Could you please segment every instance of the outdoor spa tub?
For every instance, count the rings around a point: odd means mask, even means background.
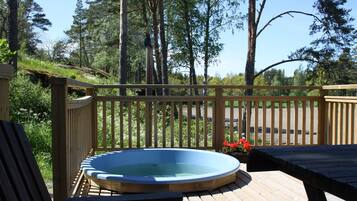
[[[187,149],[171,148],[156,148],[154,149],[136,149],[111,152],[91,157],[82,162],[81,167],[86,177],[101,187],[121,193],[129,192],[133,193],[146,192],[186,192],[206,190],[211,190],[235,181],[237,172],[240,164],[238,160],[228,155],[209,151]]]

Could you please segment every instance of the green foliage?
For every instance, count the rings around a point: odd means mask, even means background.
[[[316,65],[309,69],[307,73],[308,73],[309,80],[318,85],[342,84],[351,84],[356,83],[357,69],[356,61],[354,60],[352,55],[349,49],[345,49],[341,55],[336,59],[330,60]]]
[[[67,45],[66,41],[60,40],[56,42],[55,43],[52,48],[52,54],[50,55],[51,61],[62,63],[65,63],[67,61],[66,56],[66,51],[68,44]]]
[[[296,86],[302,86],[307,85],[307,72],[305,71],[300,67],[300,68],[294,71],[293,81],[293,85]],[[306,94],[307,94],[305,90],[296,90],[292,92],[291,91],[291,95],[296,96],[306,96]]]
[[[18,20],[19,40],[20,48],[24,50],[28,54],[34,55],[37,50],[37,44],[41,43],[41,41],[38,37],[38,32],[37,34],[36,29],[38,29],[46,32],[51,25],[51,22],[47,19],[45,14],[42,8],[38,3],[33,0],[23,0],[19,1],[18,16]]]
[[[33,0],[18,0],[18,36],[20,49],[26,53],[31,55],[35,54],[37,50],[37,46],[41,41],[37,32],[39,30],[43,31],[47,31],[49,26],[51,26],[51,22],[47,19],[45,14],[41,6]],[[0,1],[0,25],[1,23],[0,30],[0,38],[8,38],[9,29],[7,25],[8,23],[8,16],[9,10],[6,1]]]
[[[51,155],[51,141],[52,137],[51,133],[50,108],[50,90],[42,87],[38,84],[34,84],[20,71],[17,76],[10,82],[10,116],[12,121],[17,122],[23,125],[28,138],[32,146],[33,152],[41,168],[45,180],[51,180],[52,177],[51,172],[51,166],[52,162]]]
[[[4,39],[0,39],[0,63],[7,63],[11,57],[15,56],[15,52],[10,51],[8,42]]]
[[[292,58],[304,58],[310,60],[309,71],[309,79],[314,83],[319,85],[324,84],[333,84],[348,83],[354,79],[347,75],[356,71],[355,62],[354,63],[350,53],[357,38],[357,30],[354,28],[353,23],[354,19],[350,17],[350,12],[351,10],[344,7],[346,0],[316,0],[314,7],[317,11],[316,16],[313,23],[310,27],[310,35],[316,36],[318,38],[311,42],[310,46],[304,47],[298,50],[289,57]]]
[[[39,84],[35,84],[31,83],[29,79],[25,76],[23,74],[19,73],[16,78],[11,81],[10,88],[10,101],[11,105],[10,110],[10,115],[12,119],[17,122],[23,122],[31,120],[36,121],[41,121],[49,119],[50,115],[50,93],[49,89],[42,88]]]
[[[26,132],[30,142],[32,146],[34,155],[47,155],[51,153],[52,152],[51,145],[51,141],[52,137],[51,132],[51,121],[49,120],[38,121],[38,120],[31,120],[23,122],[24,128]],[[50,157],[48,161],[52,160],[51,159]]]

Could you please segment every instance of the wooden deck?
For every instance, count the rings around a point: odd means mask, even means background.
[[[239,172],[239,177],[236,182],[213,191],[208,191],[185,194],[184,201],[229,201],[252,200],[250,201],[261,200],[283,201],[290,200],[308,200],[302,182],[286,174],[278,171],[246,173],[246,164],[241,164],[241,169]],[[114,192],[108,191],[100,188],[94,184],[90,185],[88,181],[85,181],[83,185],[80,187],[81,191],[78,196],[106,196],[119,195]],[[327,200],[340,200],[340,199],[327,193]]]

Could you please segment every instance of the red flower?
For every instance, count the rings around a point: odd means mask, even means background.
[[[245,138],[241,138],[239,141],[239,144],[243,144],[247,143],[246,139]]]
[[[225,147],[230,147],[231,144],[225,140],[223,144]]]
[[[249,152],[251,150],[251,146],[249,142],[247,142],[243,144],[243,148],[247,151]]]
[[[231,143],[230,146],[232,148],[237,148],[239,145],[239,143],[235,142],[237,143]]]

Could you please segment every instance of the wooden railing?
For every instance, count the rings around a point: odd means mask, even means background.
[[[75,186],[73,182],[78,176],[81,161],[87,157],[93,150],[92,138],[93,134],[93,120],[92,115],[94,101],[93,100],[93,85],[79,82],[70,79],[60,78],[51,78],[52,94],[52,132],[53,166],[54,200],[65,200],[70,194]],[[82,88],[87,89],[87,96],[76,99],[71,99],[68,95],[68,87]]]
[[[357,111],[357,84],[352,85],[341,85],[327,86],[323,86],[323,89],[331,91],[335,90],[339,91],[344,90],[351,92],[350,95],[345,96],[339,95],[329,95],[325,96],[326,108],[326,118],[325,120],[327,142],[329,144],[357,144],[357,117],[356,119]]]
[[[95,96],[97,110],[93,113],[97,114],[97,132],[95,150],[100,151],[107,151],[130,148],[151,147],[180,147],[221,150],[224,139],[234,141],[243,136],[250,140],[254,146],[314,145],[323,143],[324,139],[322,135],[323,127],[323,120],[320,115],[324,109],[322,96],[243,96],[240,92],[252,87],[255,91],[288,90],[315,90],[320,93],[322,87],[271,87],[223,86],[207,86],[211,93],[207,96],[177,96],[178,91],[186,90],[185,93],[196,88],[201,90],[204,86],[200,85],[196,86],[168,85],[164,87],[170,90],[172,96],[108,96],[99,95]],[[130,90],[157,89],[165,86],[155,85],[97,85],[95,90],[117,90],[124,86],[130,93]],[[244,115],[247,120],[244,128]],[[240,95],[233,95],[236,91]]]
[[[68,79],[54,78],[52,82],[53,146],[54,186],[54,195],[56,200],[62,200],[69,195],[76,186],[71,183],[77,175],[80,163],[89,154],[93,154],[97,152],[146,147],[178,147],[221,150],[224,140],[235,141],[242,137],[249,139],[254,146],[289,146],[356,143],[357,139],[356,105],[357,101],[356,96],[334,96],[330,91],[336,89],[330,86],[320,87],[309,86],[297,87],[282,86],[278,87],[266,86],[242,86],[224,85],[208,86],[208,95],[190,96],[186,94],[193,93],[197,89],[201,92],[205,86],[201,85],[194,86],[180,85],[93,85],[82,83]],[[85,96],[77,99],[72,100],[68,92],[68,88],[85,88]],[[288,94],[293,90],[309,91],[312,96],[289,96],[276,93],[273,97],[271,92],[284,91]],[[170,96],[138,95],[134,92],[156,91],[163,88],[169,91]],[[253,88],[254,96],[244,96],[244,91],[249,88]],[[127,96],[118,96],[120,88],[126,88]]]
[[[14,72],[14,68],[10,65],[4,64],[0,64],[0,120],[9,120],[9,84],[10,80],[13,76]]]
[[[147,97],[113,97],[97,96],[95,99],[98,106],[98,134],[96,150],[101,151],[105,151],[128,148],[153,147],[185,147],[207,149],[213,149],[212,138],[215,138],[212,131],[214,122],[212,118],[208,118],[207,112],[208,106],[212,106],[216,103],[214,97],[195,97],[191,96],[183,97],[174,96],[166,97],[157,97],[153,96]],[[203,117],[198,119],[196,114],[192,115],[192,107],[197,111],[203,109]]]

